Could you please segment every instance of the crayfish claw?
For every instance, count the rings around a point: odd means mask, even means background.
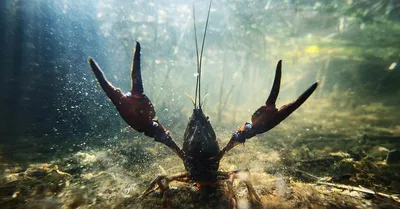
[[[120,89],[114,87],[106,78],[103,72],[95,61],[90,56],[88,61],[91,68],[101,87],[112,102],[125,122],[129,125],[135,130],[139,132],[144,132],[147,136],[154,137],[156,128],[152,126],[152,121],[155,116],[155,110],[149,98],[143,93],[143,89],[140,66],[140,44],[137,42],[133,58],[133,62],[131,72],[131,77],[132,87],[131,91],[127,92],[126,94],[122,93]]]
[[[103,90],[106,94],[113,102],[122,96],[123,94],[120,90],[112,85],[111,82],[109,82],[101,69],[96,62],[92,57],[89,57],[88,60],[90,66],[98,82]]]
[[[282,70],[281,71],[282,64],[282,60],[280,60],[277,65],[276,70],[275,76],[272,88],[269,96],[267,100],[266,101],[266,106],[275,106],[276,101],[280,90],[280,86]]]
[[[134,95],[142,95],[144,92],[142,80],[141,69],[141,60],[140,62],[141,56],[140,58],[141,52],[141,47],[139,42],[136,42],[136,46],[134,50],[134,54],[132,62],[131,71],[131,93]]]
[[[316,89],[318,85],[318,81],[311,86],[293,102],[288,104],[281,107],[278,112],[279,116],[279,119],[282,121],[303,104]]]
[[[219,155],[220,158],[228,151],[237,145],[244,142],[258,134],[261,134],[268,131],[276,126],[285,119],[305,102],[317,88],[318,84],[317,82],[310,87],[293,102],[283,106],[278,110],[275,103],[279,94],[281,80],[282,70],[282,61],[280,60],[277,65],[276,70],[275,76],[272,88],[269,96],[264,106],[262,106],[255,111],[251,118],[251,123],[246,123],[239,128],[236,132],[234,132],[230,140],[226,146],[222,149]]]
[[[279,93],[281,78],[281,73],[282,61],[279,61],[277,65],[275,78],[271,92],[266,102],[266,105],[259,108],[255,112],[252,116],[252,124],[255,130],[253,130],[256,134],[260,134],[265,132],[273,128],[285,119],[298,108],[308,99],[318,86],[317,82],[310,87],[301,95],[293,102],[283,106],[278,110],[276,107],[275,103],[277,99]]]

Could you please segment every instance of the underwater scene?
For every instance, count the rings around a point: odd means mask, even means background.
[[[353,208],[392,209],[400,207],[400,0],[394,0],[145,0],[0,0],[0,208],[8,209],[137,208],[231,208],[244,209],[257,208],[280,209],[305,208],[310,209]]]

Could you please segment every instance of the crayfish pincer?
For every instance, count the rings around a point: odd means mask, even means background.
[[[184,134],[184,141],[181,149],[172,138],[169,132],[156,118],[156,112],[150,100],[144,93],[141,74],[140,55],[141,48],[139,43],[136,43],[131,70],[131,90],[124,94],[120,89],[116,88],[108,81],[100,68],[92,58],[89,58],[89,64],[100,85],[115,106],[122,118],[135,130],[155,139],[156,141],[164,144],[174,151],[183,161],[186,172],[176,174],[168,176],[159,176],[153,180],[142,196],[143,197],[159,189],[163,195],[164,206],[166,205],[167,193],[170,181],[178,181],[197,184],[200,190],[223,181],[227,182],[230,196],[230,200],[234,208],[236,205],[236,200],[233,194],[232,182],[239,177],[239,172],[249,172],[247,171],[233,171],[227,172],[219,171],[219,162],[226,152],[256,135],[264,133],[276,126],[304,103],[314,91],[317,87],[317,83],[313,84],[295,101],[277,109],[275,104],[279,93],[281,78],[282,61],[279,61],[277,65],[272,89],[269,96],[264,105],[257,109],[251,117],[251,122],[244,123],[238,130],[234,132],[227,145],[222,149],[220,149],[214,130],[208,118],[203,111],[200,100],[201,88],[201,69],[203,49],[207,28],[211,5],[210,3],[200,56],[197,44],[197,37],[195,36],[197,55],[197,71],[196,90],[193,102],[194,108]],[[247,188],[250,199],[255,202],[261,202],[260,198],[247,177],[244,181]]]

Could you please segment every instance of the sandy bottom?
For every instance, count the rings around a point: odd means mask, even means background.
[[[398,196],[390,194],[399,193],[399,168],[384,164],[385,150],[374,158],[363,158],[357,159],[355,154],[340,152],[321,152],[317,145],[315,149],[306,149],[301,146],[287,150],[278,150],[264,144],[265,140],[255,139],[243,146],[239,146],[227,154],[221,162],[220,170],[225,171],[240,169],[250,169],[251,175],[243,178],[250,178],[262,201],[258,203],[250,200],[244,183],[239,179],[234,181],[234,193],[237,199],[237,208],[360,208],[400,208]],[[165,147],[151,141],[142,141],[138,139],[124,142],[110,148],[75,152],[49,162],[19,165],[3,164],[4,170],[0,186],[1,208],[162,208],[162,196],[160,192],[155,192],[144,198],[138,197],[157,175],[167,175],[185,171],[181,160]],[[168,194],[168,208],[231,208],[229,193],[225,182],[220,183],[217,190],[210,194],[201,194],[194,185],[176,182],[172,182]],[[368,191],[365,187],[390,195],[388,196],[369,194],[364,191],[355,191],[354,187]],[[319,182],[353,186],[353,188],[341,188],[334,185],[320,185]],[[375,148],[371,146],[371,153]]]

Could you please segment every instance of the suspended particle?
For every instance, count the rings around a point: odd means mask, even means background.
[[[396,69],[397,63],[395,62],[393,62],[388,68],[389,71],[392,71],[395,67]]]

